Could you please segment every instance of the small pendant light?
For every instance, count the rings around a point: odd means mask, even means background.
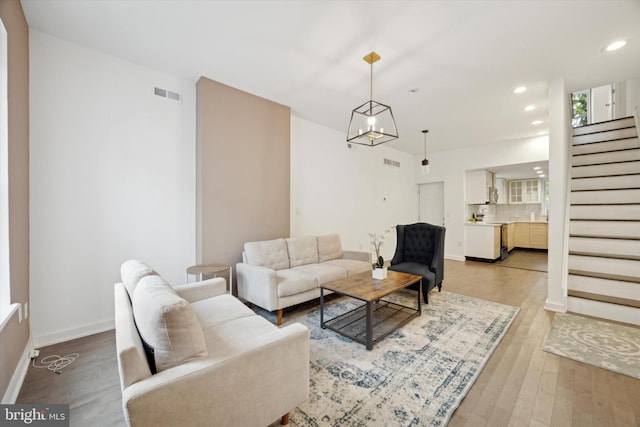
[[[426,135],[428,132],[428,130],[422,130],[422,132],[424,136],[424,158],[421,163],[422,167],[422,174],[424,175],[429,174],[429,161],[426,157]]]

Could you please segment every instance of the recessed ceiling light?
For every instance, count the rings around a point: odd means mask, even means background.
[[[538,132],[538,135],[545,135],[549,132],[545,131],[542,131]]]
[[[545,178],[547,176],[543,174],[538,176],[541,178]]]
[[[519,94],[524,92],[528,89],[524,86],[518,86],[520,87],[516,87],[513,92],[517,94]]]
[[[541,174],[543,174],[543,171],[541,170],[537,170],[536,173]]]
[[[535,109],[536,108],[535,105],[528,105],[524,107],[524,110],[527,111],[531,111]]]
[[[533,125],[539,125],[543,123],[543,121],[539,120],[535,120],[530,123]]]
[[[537,166],[532,168],[535,170],[539,170],[542,168],[539,166]]]
[[[621,48],[626,45],[626,41],[624,40],[618,40],[620,41],[616,41],[608,45],[605,49],[605,51],[609,52],[614,51]]]

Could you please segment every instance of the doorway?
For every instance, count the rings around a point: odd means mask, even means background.
[[[444,182],[434,182],[434,183],[419,184],[419,213],[418,217],[420,222],[425,222],[435,225],[444,226]]]

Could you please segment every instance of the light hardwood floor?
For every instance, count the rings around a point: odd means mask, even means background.
[[[446,260],[444,290],[520,307],[520,312],[501,343],[449,423],[450,427],[465,426],[563,426],[589,427],[614,426],[640,426],[640,381],[544,352],[542,348],[554,314],[543,310],[546,293],[547,273],[522,269],[506,268],[484,263]],[[78,352],[81,356],[61,374],[57,375],[43,369],[30,368],[18,398],[18,403],[70,403],[72,426],[124,426],[120,400],[120,392],[113,332],[106,332],[41,349],[41,358],[50,354],[62,355]]]

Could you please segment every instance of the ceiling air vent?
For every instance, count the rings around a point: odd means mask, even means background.
[[[384,165],[393,167],[400,168],[400,162],[395,160],[387,159],[385,157],[384,161]]]
[[[161,97],[166,98],[172,101],[179,103],[181,102],[181,94],[179,93],[160,88],[156,87],[154,89],[154,94]]]

